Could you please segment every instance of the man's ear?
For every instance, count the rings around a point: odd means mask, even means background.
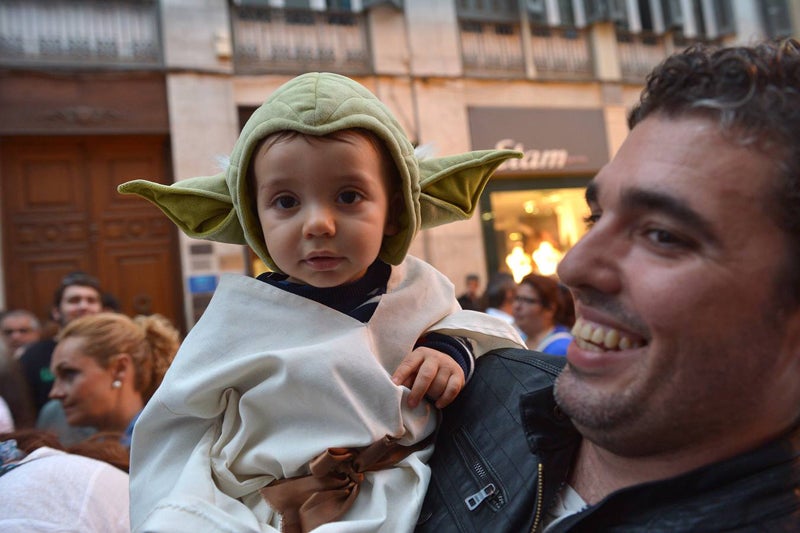
[[[56,306],[52,306],[54,307],[51,307],[50,315],[52,319],[56,322],[60,324],[61,323],[62,317],[61,313],[58,307]]]
[[[395,192],[389,202],[388,205],[386,221],[384,229],[384,236],[393,236],[399,233],[400,229],[400,220],[403,208],[403,200],[400,192]]]

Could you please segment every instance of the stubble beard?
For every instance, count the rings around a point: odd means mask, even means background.
[[[660,413],[654,417],[646,412],[643,404],[642,391],[635,388],[610,392],[598,391],[585,382],[568,364],[556,380],[554,393],[556,401],[561,409],[571,420],[582,436],[604,449],[621,456],[643,456],[660,452],[670,448],[671,442],[653,432],[663,429],[654,418],[661,418]],[[671,434],[671,430],[663,433]]]

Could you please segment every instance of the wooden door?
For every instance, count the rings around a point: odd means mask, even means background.
[[[182,295],[176,231],[170,221],[149,203],[137,197],[119,195],[115,189],[121,183],[136,177],[169,183],[166,136],[99,136],[94,137],[27,137],[5,138],[0,143],[1,174],[0,191],[2,198],[5,287],[8,308],[27,308],[46,318],[51,305],[52,294],[62,276],[70,271],[81,270],[97,276],[106,290],[116,296],[127,315],[162,313],[183,330]]]

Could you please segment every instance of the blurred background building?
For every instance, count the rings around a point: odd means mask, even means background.
[[[244,248],[184,238],[158,210],[142,200],[116,194],[117,184],[137,177],[167,182],[219,172],[219,158],[228,154],[249,114],[278,86],[297,74],[318,69],[350,75],[368,87],[392,109],[412,139],[438,155],[496,147],[521,149],[526,158],[506,164],[490,182],[477,215],[470,220],[422,232],[411,252],[433,264],[460,286],[468,273],[510,270],[518,276],[533,270],[548,274],[584,231],[583,186],[613,154],[627,134],[626,113],[642,89],[645,74],[669,53],[695,42],[748,43],[760,38],[799,35],[799,0],[24,0],[0,1],[0,308],[29,308],[45,317],[57,281],[70,270],[84,270],[98,276],[128,314],[160,312],[188,329],[201,315],[222,272],[256,273],[262,268]]]

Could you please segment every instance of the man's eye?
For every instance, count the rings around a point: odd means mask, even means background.
[[[591,213],[591,214],[583,218],[584,223],[587,229],[591,229],[600,219],[600,213]]]
[[[660,246],[677,247],[688,246],[688,243],[682,238],[667,230],[659,229],[651,229],[646,231],[645,232],[645,237],[654,243]]]
[[[346,204],[351,204],[355,203],[361,199],[362,195],[355,191],[348,191],[340,193],[339,198],[339,202]]]
[[[289,209],[295,207],[298,203],[296,199],[291,196],[286,195],[280,196],[273,200],[273,205],[281,209]]]

